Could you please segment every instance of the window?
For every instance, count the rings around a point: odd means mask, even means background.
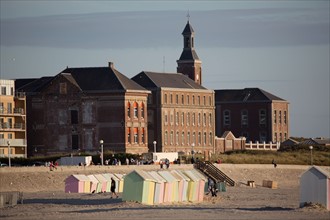
[[[0,134],[0,139],[4,139],[4,134]]]
[[[262,131],[261,131],[259,135],[260,137],[260,141],[261,143],[266,142],[267,138],[267,136],[266,132]]]
[[[187,104],[189,105],[190,104],[189,95],[187,95]]]
[[[212,105],[212,100],[210,95],[209,98],[209,105]]]
[[[284,123],[285,124],[287,124],[287,113],[288,112],[284,111],[284,117],[283,115],[284,119],[283,117]],[[285,140],[286,140],[286,139],[285,138]]]
[[[226,126],[230,126],[231,123],[230,112],[229,110],[225,110],[223,113],[223,124]]]
[[[196,139],[195,132],[193,132],[192,141],[192,143],[196,144],[195,143]]]
[[[203,104],[205,107],[206,103],[206,98],[207,97],[203,96]]]
[[[131,141],[130,132],[130,128],[127,128],[127,142],[130,143]]]
[[[201,105],[200,95],[199,97],[198,95],[198,105]]]
[[[172,126],[173,122],[173,113],[171,111],[170,116],[170,123]]]
[[[179,112],[176,112],[176,125],[180,124],[179,123]]]
[[[13,139],[13,134],[12,133],[8,133],[7,138],[9,139]]]
[[[167,94],[164,94],[164,103],[167,104]]]
[[[181,103],[183,106],[184,102],[184,95],[182,95],[181,98]]]
[[[7,103],[7,113],[10,113],[8,114],[12,113],[12,103]]]
[[[200,126],[201,122],[201,115],[202,114],[198,113],[198,126]]]
[[[195,105],[195,96],[193,94],[192,99],[192,104]]]
[[[179,145],[179,132],[177,130],[176,135],[176,145]]]
[[[193,113],[192,118],[193,116],[192,120],[192,124],[195,125],[195,113]]]
[[[198,132],[198,145],[201,145],[201,132]]]
[[[141,114],[141,118],[144,118],[144,103],[141,103],[141,109],[140,107]]]
[[[248,124],[248,111],[246,110],[242,110],[241,113],[241,125],[243,126],[247,126]]]
[[[182,111],[181,116],[181,124],[183,127],[184,123],[184,113]]]
[[[134,110],[134,118],[137,118],[138,116],[138,106],[137,102],[134,102],[133,106]]]
[[[203,116],[203,126],[206,126],[206,113],[204,113]]]
[[[190,132],[188,132],[187,135],[187,145],[190,145]]]
[[[78,124],[78,111],[76,110],[71,110],[71,124]]]
[[[2,102],[0,102],[0,113],[4,113],[4,103]]]
[[[133,127],[134,137],[134,143],[137,144],[138,142],[138,129],[136,126],[134,129]]]
[[[168,116],[166,111],[165,113],[164,118],[164,122],[166,126],[168,123]]]
[[[189,127],[190,123],[190,113],[187,113],[187,124]]]
[[[67,83],[60,83],[59,86],[59,93],[62,94],[67,94]]]
[[[176,104],[180,103],[179,102],[179,97],[180,96],[176,95]]]
[[[185,141],[184,131],[183,133],[182,131],[181,140],[181,145],[184,145]]]
[[[274,111],[274,124],[276,124],[277,118],[277,113],[275,109]]]
[[[274,141],[277,142],[277,132],[275,132],[274,135]]]
[[[13,128],[13,119],[11,118],[6,119],[8,120],[8,125],[9,127],[7,128]]]
[[[170,145],[173,145],[173,139],[174,137],[173,138],[173,134],[174,136],[173,131],[171,131],[170,138]]]
[[[11,93],[10,93],[12,97],[14,94],[14,88],[13,87],[9,88],[11,89]]]
[[[209,113],[209,126],[212,126],[212,115],[213,114]]]
[[[165,133],[164,140],[166,146],[168,143],[168,132],[166,130]]]
[[[174,103],[173,102],[173,96],[174,95],[170,94],[170,104]]]
[[[213,141],[212,137],[213,138],[212,136],[212,132],[210,132],[209,135],[209,145],[212,145]]]
[[[141,143],[144,143],[145,142],[144,137],[144,128],[142,128],[141,131]]]
[[[1,95],[6,95],[6,87],[2,86],[1,89]]]
[[[79,148],[79,140],[78,135],[72,135],[72,140],[71,147],[72,145],[72,150],[78,150]]]
[[[279,122],[281,125],[282,121],[282,115],[280,110],[279,112]]]
[[[127,106],[127,117],[130,117],[131,113],[130,108],[130,104],[128,101]]]
[[[204,132],[203,137],[203,141],[205,143],[203,143],[205,147],[207,141],[206,134],[206,132]]]
[[[287,140],[287,133],[284,133],[284,141]]]
[[[266,125],[266,110],[262,109],[260,110],[259,111],[259,125],[263,126]]]

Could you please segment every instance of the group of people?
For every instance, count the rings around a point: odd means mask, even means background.
[[[160,167],[162,170],[165,163],[166,169],[168,169],[170,165],[170,161],[166,158],[163,162],[163,160],[160,160],[159,165],[160,163]]]

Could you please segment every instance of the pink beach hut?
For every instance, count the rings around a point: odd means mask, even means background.
[[[178,170],[172,170],[171,172],[173,176],[179,179],[179,201],[188,201],[187,197],[188,183],[191,180],[180,171]]]
[[[88,175],[87,177],[89,178],[91,183],[90,188],[90,192],[94,192],[97,193],[101,192],[101,185],[97,179],[96,179],[94,175]]]
[[[192,171],[195,175],[196,176],[199,178],[199,188],[198,197],[198,201],[203,201],[205,190],[205,186],[207,179],[202,173],[197,170],[192,170]]]
[[[101,174],[96,174],[94,175],[95,177],[99,182],[101,186],[101,192],[106,192],[107,186],[107,179]]]
[[[155,171],[151,171],[147,173],[154,178],[157,181],[155,185],[154,198],[154,204],[159,204],[164,202],[164,189],[166,181],[166,180]]]
[[[169,171],[159,171],[158,173],[166,180],[165,184],[164,197],[164,202],[177,202],[179,201],[178,197],[179,192],[179,188],[178,184],[179,180],[174,177]]]
[[[111,190],[111,178],[109,174],[110,173],[105,173],[101,175],[106,179],[106,184],[107,182],[106,187],[106,192],[110,192]]]
[[[90,182],[90,180],[84,175],[70,175],[65,181],[65,192],[68,193],[85,193],[89,192]]]

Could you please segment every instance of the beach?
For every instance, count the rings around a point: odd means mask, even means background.
[[[64,182],[67,177],[73,174],[117,173],[126,174],[135,169],[148,170],[159,170],[158,165],[124,166],[95,166],[85,167],[73,166],[63,167],[59,166],[57,170],[51,171],[46,167],[16,167],[0,169],[0,192],[22,192],[22,203],[12,207],[5,207],[0,209],[0,219],[7,219],[124,219],[329,219],[330,212],[317,205],[301,208],[299,206],[299,179],[302,173],[307,170],[310,166],[288,165],[279,165],[276,169],[270,164],[263,165],[255,164],[216,164],[219,168],[237,183],[234,187],[227,186],[225,192],[219,192],[217,198],[205,194],[203,202],[195,203],[190,202],[168,203],[157,205],[145,205],[134,202],[122,201],[120,194],[118,199],[110,199],[110,193],[87,194],[69,193],[64,193]],[[277,181],[277,189],[262,187],[263,180]],[[169,170],[193,169],[192,165],[171,165]],[[246,181],[254,181],[257,186],[253,188],[248,186]]]

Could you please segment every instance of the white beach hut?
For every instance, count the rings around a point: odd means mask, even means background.
[[[305,203],[311,203],[309,202],[322,204],[324,206],[329,210],[330,210],[330,173],[329,169],[327,170],[321,168],[316,166],[313,166],[303,173],[300,179],[300,207],[303,207]]]

